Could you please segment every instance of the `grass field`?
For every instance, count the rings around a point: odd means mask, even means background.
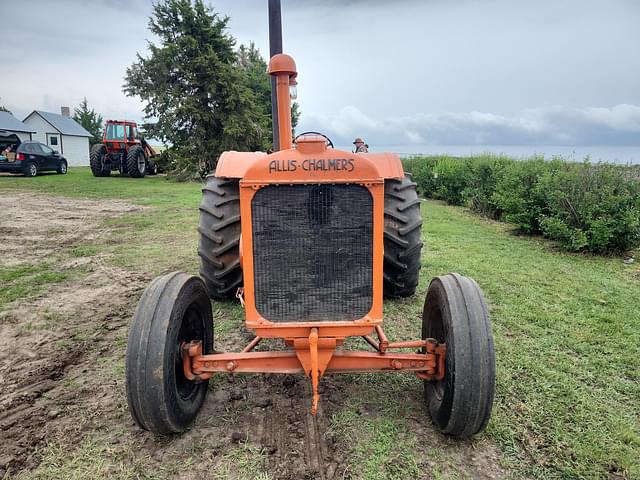
[[[418,335],[422,303],[430,277],[453,271],[473,277],[484,290],[489,304],[494,330],[498,365],[497,394],[493,416],[485,435],[459,446],[427,428],[414,428],[413,417],[425,415],[421,402],[421,384],[409,376],[349,375],[350,394],[332,411],[326,436],[344,447],[348,478],[475,478],[472,462],[484,462],[466,453],[476,451],[480,457],[495,444],[498,455],[492,459],[499,477],[522,478],[640,478],[640,266],[623,264],[621,259],[564,254],[542,239],[515,236],[506,225],[481,219],[460,208],[427,201],[423,206],[424,240],[422,280],[415,298],[385,303],[385,326],[391,339],[412,339]],[[197,272],[196,231],[200,195],[199,184],[174,184],[161,177],[140,179],[116,178],[93,178],[87,168],[74,168],[66,176],[46,175],[34,178],[0,177],[0,195],[18,192],[96,199],[117,199],[147,207],[142,210],[103,220],[117,241],[104,237],[67,246],[63,258],[106,258],[112,265],[149,277],[176,268]],[[36,470],[22,472],[25,478],[85,478],[104,474],[127,478],[148,470],[151,460],[137,460],[104,442],[90,430],[67,449],[63,440],[48,441]],[[55,261],[0,269],[0,310],[19,297],[27,284],[38,286],[31,292],[36,297],[68,279],[56,268]],[[270,469],[263,450],[248,443],[237,447],[220,447],[207,454],[221,478],[287,478]],[[241,325],[241,310],[233,303],[216,304],[217,332],[231,332]],[[125,346],[121,339],[114,346],[112,372],[121,372]],[[172,463],[153,471],[153,479],[176,476],[181,464]],[[438,437],[437,443],[426,439],[425,435]],[[183,457],[184,466],[195,460]]]

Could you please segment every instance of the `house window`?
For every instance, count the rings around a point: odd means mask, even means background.
[[[51,136],[49,140],[49,144],[52,146],[57,146],[58,144],[58,138],[55,136]]]

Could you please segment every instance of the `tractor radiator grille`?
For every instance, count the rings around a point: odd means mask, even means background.
[[[369,191],[363,186],[340,184],[336,185],[314,184],[310,185],[270,185],[257,191],[252,202],[253,255],[256,308],[263,317],[274,322],[348,321],[363,318],[371,308],[373,296],[373,202]]]

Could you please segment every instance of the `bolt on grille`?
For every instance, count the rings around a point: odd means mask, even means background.
[[[373,200],[367,188],[357,185],[338,184],[334,185],[316,184],[312,185],[270,185],[257,191],[252,200],[252,222],[255,299],[257,311],[265,318],[274,322],[311,321],[345,321],[360,319],[370,311],[373,297]]]

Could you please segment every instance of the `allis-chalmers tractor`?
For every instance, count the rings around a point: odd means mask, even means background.
[[[348,372],[377,372],[412,373],[424,382],[425,403],[435,424],[443,432],[462,439],[484,430],[490,417],[494,395],[495,365],[493,340],[487,307],[482,293],[475,280],[453,273],[434,278],[427,289],[420,339],[396,342],[390,341],[383,331],[383,297],[405,297],[414,294],[419,280],[422,220],[416,186],[405,174],[399,157],[389,153],[352,153],[334,148],[329,138],[315,133],[303,134],[292,140],[289,86],[295,83],[296,67],[292,57],[279,53],[270,58],[269,72],[276,79],[279,150],[271,154],[226,152],[221,155],[214,175],[209,176],[203,190],[198,230],[201,277],[175,271],[157,278],[144,290],[130,327],[126,359],[126,387],[130,412],[139,426],[157,434],[181,433],[190,425],[203,403],[211,376],[220,374],[261,373],[303,374],[310,378],[312,388],[311,411],[315,416],[319,407],[318,384],[324,375]],[[255,338],[239,352],[222,353],[215,350],[211,298],[215,300],[237,297],[244,307],[247,328],[255,332]],[[342,348],[347,337],[361,337],[370,350],[361,351]],[[259,342],[283,341],[286,350],[255,350]]]
[[[112,171],[119,171],[121,175],[137,178],[156,174],[158,170],[154,158],[157,154],[154,150],[139,133],[135,122],[123,120],[108,120],[104,126],[103,142],[93,146],[90,153],[90,165],[93,175],[97,177],[105,177],[110,175]]]

